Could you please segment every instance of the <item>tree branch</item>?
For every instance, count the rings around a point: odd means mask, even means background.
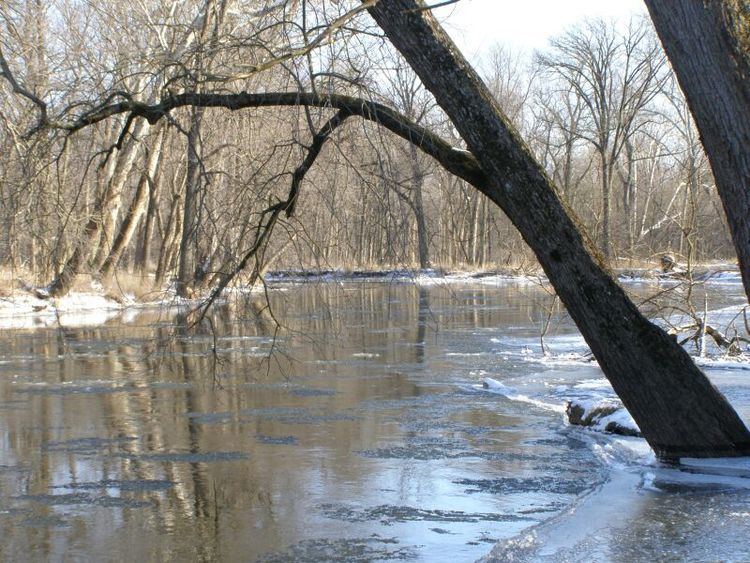
[[[416,146],[439,162],[449,172],[468,182],[483,191],[487,184],[487,177],[472,154],[468,151],[454,147],[442,138],[393,109],[381,103],[346,95],[299,92],[257,93],[242,92],[230,94],[184,93],[164,98],[159,103],[151,105],[131,100],[125,100],[98,108],[67,123],[47,122],[47,126],[73,133],[113,116],[125,113],[144,118],[152,125],[175,109],[187,107],[221,108],[235,111],[247,108],[309,106],[337,109],[352,115],[377,123]]]
[[[291,217],[294,213],[296,206],[300,185],[306,174],[317,158],[326,142],[334,130],[343,124],[346,119],[351,116],[351,113],[344,109],[339,111],[316,133],[308,150],[308,154],[301,164],[296,168],[293,174],[292,182],[285,209],[287,217]]]
[[[37,128],[41,128],[48,123],[47,104],[34,94],[19,84],[12,72],[0,47],[0,75],[5,77],[11,86],[13,92],[22,96],[31,101],[34,105],[38,107],[40,114],[39,120]]]
[[[277,202],[262,211],[260,220],[256,228],[256,237],[254,243],[237,265],[228,272],[221,275],[218,284],[211,292],[206,301],[200,304],[195,312],[197,316],[196,324],[201,322],[210,307],[234,278],[245,270],[251,259],[255,258],[255,265],[250,277],[250,286],[254,283],[262,273],[262,255],[281,213],[285,211],[288,218],[294,213],[301,183],[319,155],[325,143],[335,129],[342,125],[351,114],[345,110],[340,110],[328,121],[321,128],[315,135],[304,160],[294,171],[290,190],[286,200]],[[264,225],[264,220],[267,214],[269,218]]]

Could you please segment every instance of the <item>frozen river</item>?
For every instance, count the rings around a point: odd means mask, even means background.
[[[566,399],[612,395],[596,364],[585,360],[586,348],[569,322],[553,319],[546,341],[552,354],[541,357],[539,335],[552,300],[540,286],[524,283],[425,285],[363,281],[272,285],[269,296],[273,318],[262,312],[257,297],[218,308],[212,317],[213,333],[184,335],[173,330],[169,313],[146,312],[131,319],[116,318],[99,327],[4,331],[0,343],[0,559],[303,561],[472,561],[491,553],[502,560],[747,560],[750,531],[750,479],[713,477],[658,467],[640,439],[618,439],[566,425],[561,411]],[[714,369],[708,372],[745,418],[750,421],[750,370]],[[742,301],[739,285],[714,290],[721,306]],[[484,378],[492,378],[515,390],[511,397],[481,388]]]

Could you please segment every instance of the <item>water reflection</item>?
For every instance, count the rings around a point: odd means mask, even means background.
[[[409,285],[352,283],[286,286],[270,292],[270,309],[256,298],[237,298],[217,308],[211,316],[212,332],[176,333],[165,313],[141,315],[133,326],[114,322],[99,328],[52,329],[4,334],[0,342],[0,511],[0,559],[67,558],[189,559],[350,561],[379,559],[468,560],[485,554],[493,542],[549,517],[604,475],[587,445],[560,425],[559,415],[476,390],[480,369],[499,379],[525,374],[530,368],[497,355],[492,338],[536,338],[544,292],[532,286],[428,288]]]

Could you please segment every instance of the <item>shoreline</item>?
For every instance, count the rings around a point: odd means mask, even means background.
[[[146,298],[137,298],[134,292],[108,291],[97,281],[91,281],[87,285],[79,284],[79,288],[60,298],[41,298],[45,290],[24,285],[4,294],[0,299],[0,329],[18,330],[60,326],[76,327],[101,325],[120,315],[146,310],[182,308],[200,304],[203,298],[185,299],[176,296],[173,285],[149,292]],[[543,273],[530,273],[508,268],[485,270],[400,269],[318,270],[276,270],[265,275],[262,282],[253,287],[239,286],[228,288],[220,299],[225,300],[230,296],[262,293],[267,286],[276,291],[290,285],[313,283],[385,283],[412,284],[419,287],[474,285],[490,287],[511,284],[544,286],[548,283]],[[685,279],[679,275],[665,274],[653,269],[630,270],[616,271],[618,282],[624,285],[650,284],[667,285],[685,283]],[[739,271],[731,265],[717,264],[714,269],[705,270],[694,278],[695,283],[711,285],[742,285]]]

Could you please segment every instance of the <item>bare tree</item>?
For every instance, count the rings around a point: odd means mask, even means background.
[[[431,266],[429,247],[430,235],[428,231],[424,199],[425,180],[429,170],[429,166],[424,156],[419,153],[416,147],[419,139],[415,139],[407,145],[406,151],[409,164],[409,178],[405,185],[395,185],[396,192],[407,204],[413,213],[416,224],[419,267],[425,269]],[[421,125],[426,123],[434,106],[434,102],[421,85],[418,78],[409,67],[404,65],[396,67],[394,72],[388,74],[388,87],[387,96],[396,108],[413,122]]]
[[[595,147],[599,160],[601,199],[601,215],[599,229],[599,242],[607,260],[612,259],[612,191],[618,160],[627,149],[629,141],[639,127],[644,109],[659,92],[664,76],[664,57],[648,26],[642,20],[632,20],[625,34],[618,33],[613,23],[602,20],[587,20],[582,27],[574,29],[553,40],[549,52],[538,55],[539,64],[547,69],[549,75],[558,79],[563,90],[572,89],[585,110],[581,126],[575,133]]]

